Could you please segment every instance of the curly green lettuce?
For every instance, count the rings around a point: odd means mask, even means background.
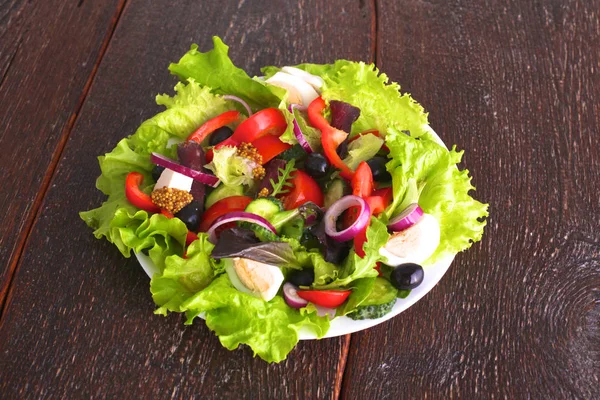
[[[282,297],[278,296],[268,302],[239,291],[232,286],[227,274],[223,274],[218,277],[206,288],[184,302],[181,307],[188,317],[186,324],[191,324],[194,318],[202,313],[208,327],[215,332],[223,346],[231,350],[235,349],[241,344],[248,344],[255,354],[267,362],[279,362],[284,360],[299,340],[299,332],[302,327],[306,327],[314,332],[318,338],[323,337],[329,328],[330,322],[327,317],[318,317],[315,312],[309,313],[303,313],[288,306]]]
[[[457,165],[462,159],[463,151],[457,151],[455,146],[450,151],[438,143],[431,133],[426,133],[421,137],[414,137],[391,128],[386,138],[386,143],[390,150],[391,159],[386,166],[394,181],[394,195],[396,199],[403,197],[409,188],[411,182],[416,183],[417,190],[415,199],[426,214],[431,214],[438,220],[440,227],[440,243],[435,252],[424,264],[432,264],[439,260],[467,249],[475,242],[481,240],[486,222],[484,218],[488,216],[488,205],[475,200],[469,193],[475,189],[471,182],[468,170],[459,170]]]
[[[96,187],[109,197],[99,208],[79,213],[81,218],[94,230],[94,235],[99,239],[105,237],[109,242],[114,243],[125,257],[130,257],[131,251],[138,252],[146,250],[154,263],[162,270],[165,264],[165,258],[174,254],[182,254],[188,228],[178,219],[168,219],[161,215],[150,215],[130,204],[125,197],[125,178],[131,172],[143,173],[144,178],[142,190],[149,193],[154,185],[151,174],[154,165],[150,162],[150,153],[155,152],[175,157],[175,146],[169,146],[170,139],[183,139],[204,122],[230,109],[231,104],[219,96],[212,94],[208,88],[203,88],[191,78],[187,83],[178,83],[175,87],[176,94],[172,97],[165,95],[157,95],[157,103],[166,107],[166,110],[143,122],[133,135],[121,140],[112,152],[98,157],[101,173],[96,182]]]

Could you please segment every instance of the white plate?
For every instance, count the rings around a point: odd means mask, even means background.
[[[353,320],[347,317],[338,317],[332,320],[330,328],[324,338],[334,337],[352,333],[369,328],[382,323],[394,317],[407,309],[414,304],[429,292],[439,282],[450,266],[454,256],[450,256],[432,265],[425,267],[425,272],[423,281],[417,288],[413,289],[405,299],[398,298],[391,312],[379,319],[361,320]],[[150,278],[155,273],[160,272],[150,258],[140,253],[135,254],[141,266]],[[306,328],[301,330],[299,336],[300,340],[308,340],[317,339],[315,335],[310,329]],[[427,129],[435,135],[441,145],[445,145],[436,133],[427,125]],[[203,318],[204,314],[199,316]]]

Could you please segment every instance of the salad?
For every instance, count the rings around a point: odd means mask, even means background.
[[[371,319],[383,317],[417,285],[435,262],[466,249],[482,237],[488,207],[469,196],[473,189],[468,172],[457,168],[464,152],[446,148],[429,126],[425,110],[372,65],[344,60],[324,65],[310,64],[262,68],[263,77],[250,77],[230,61],[227,46],[215,36],[213,50],[203,53],[195,46],[168,69],[179,78],[174,95],[157,95],[156,102],[167,109],[142,123],[134,134],[121,140],[111,152],[99,157],[101,173],[95,185],[108,197],[99,208],[79,213],[97,237],[109,240],[128,258],[132,252],[148,255],[158,270],[151,278],[150,290],[157,307],[155,314],[185,313],[189,325],[200,315],[228,350],[246,344],[266,362],[283,361],[298,341],[300,329],[311,329],[319,339],[326,334],[333,318]]]

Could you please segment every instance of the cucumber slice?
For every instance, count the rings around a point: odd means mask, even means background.
[[[209,193],[206,199],[205,204],[205,208],[207,209],[215,203],[220,200],[228,197],[235,196],[239,196],[244,195],[244,188],[242,185],[238,186],[227,186],[221,183],[219,186]]]
[[[350,193],[349,192],[347,185],[342,179],[336,179],[329,184],[325,194],[324,203],[324,207],[328,208],[334,203],[345,195]]]
[[[281,201],[273,197],[265,197],[254,200],[246,207],[245,211],[251,213],[261,216],[267,220],[271,221],[273,217],[284,209]]]

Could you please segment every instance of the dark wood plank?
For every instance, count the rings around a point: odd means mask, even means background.
[[[505,0],[477,2],[447,1],[383,1],[378,4],[378,64],[427,107],[432,125],[449,144],[456,143],[467,151],[463,165],[473,172],[477,198],[490,202],[491,216],[483,242],[457,257],[446,278],[420,302],[391,321],[366,332],[353,335],[344,382],[343,397],[388,399],[409,398],[533,398],[538,399],[599,398],[600,344],[600,236],[597,229],[600,225],[600,154],[597,142],[600,130],[598,62],[600,2],[584,0],[528,2]]]
[[[55,0],[38,2],[15,0],[0,4],[0,124],[2,128],[0,134],[0,183],[0,203],[2,207],[2,223],[0,227],[0,312],[19,256],[44,192],[46,191],[51,174],[55,167],[91,77],[97,60],[106,44],[114,26],[114,20],[122,6],[120,0],[103,0],[78,4],[74,1]]]
[[[370,59],[372,46],[368,32],[372,10],[368,4],[337,2],[246,2],[234,3],[178,2],[167,7],[150,0],[128,2],[67,145],[19,266],[0,331],[0,393],[13,397],[116,397],[157,398],[174,397],[331,398],[339,392],[349,337],[300,343],[285,362],[274,366],[253,358],[249,349],[227,352],[201,321],[188,328],[177,314],[166,318],[151,314],[154,308],[148,289],[148,279],[134,260],[125,261],[113,246],[93,238],[91,232],[77,216],[77,211],[97,206],[103,195],[94,189],[95,178],[99,173],[96,157],[114,147],[119,138],[133,132],[142,121],[160,110],[154,103],[155,93],[170,92],[176,81],[167,72],[168,63],[179,58],[195,40],[203,50],[212,45],[211,35],[220,35],[230,45],[233,61],[251,73],[258,73],[260,66],[271,64],[293,64],[308,60],[319,62],[332,61],[337,58]],[[339,34],[339,26],[344,26],[346,34]]]

